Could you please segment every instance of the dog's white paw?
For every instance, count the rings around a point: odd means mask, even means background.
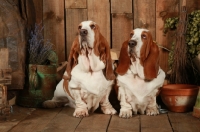
[[[89,111],[85,108],[76,108],[74,113],[73,114],[74,117],[80,118],[85,117],[89,115],[88,112]]]
[[[152,108],[147,108],[146,111],[146,115],[153,116],[154,115],[158,115],[159,113],[158,109],[156,108],[158,107],[154,107]]]
[[[132,109],[120,109],[120,112],[119,117],[124,118],[131,118],[132,116]]]
[[[113,115],[117,113],[117,111],[112,107],[101,107],[102,112],[105,114],[109,114]]]

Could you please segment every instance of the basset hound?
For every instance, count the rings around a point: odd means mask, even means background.
[[[58,84],[54,93],[52,100],[48,100],[43,103],[43,107],[48,108],[52,108],[59,107],[64,105],[68,105],[71,107],[76,108],[72,116],[79,117],[83,117],[88,116],[90,112],[94,112],[98,107],[100,103],[102,112],[105,114],[115,114],[116,110],[113,108],[108,99],[111,89],[115,79],[115,75],[113,70],[111,57],[110,53],[110,49],[107,41],[100,32],[99,26],[93,21],[82,21],[78,27],[78,35],[75,39],[72,45],[68,60],[67,67],[62,80]]]
[[[159,66],[159,49],[157,45],[153,42],[151,34],[149,30],[137,28],[131,32],[129,39],[124,42],[121,48],[119,58],[119,63],[116,69],[117,76],[118,94],[118,100],[119,98],[121,108],[120,109],[119,117],[128,118],[132,117],[132,114],[137,114],[137,113],[149,115],[155,115],[159,114],[156,101],[156,94],[159,88],[163,85],[165,77],[165,73]]]

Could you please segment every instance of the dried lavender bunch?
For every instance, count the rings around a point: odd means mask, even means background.
[[[45,27],[41,27],[41,24],[35,24],[34,31],[33,29],[30,33],[30,39],[28,41],[29,47],[28,45],[29,59],[29,64],[35,64],[44,65],[48,64],[48,58],[50,54],[50,51],[54,50],[53,49],[53,44],[49,41],[51,40],[44,40],[42,32],[44,28]]]

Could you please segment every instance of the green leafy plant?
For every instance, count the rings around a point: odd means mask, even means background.
[[[186,37],[187,51],[191,58],[195,58],[199,53],[200,55],[200,10],[195,10],[197,11],[194,11],[188,15],[187,28],[186,33]],[[163,32],[166,34],[168,31],[169,30],[176,30],[179,20],[179,18],[177,17],[171,17],[173,18],[168,18],[166,19],[164,24],[164,28]],[[172,52],[171,55],[173,54]]]
[[[186,39],[185,41],[187,45],[187,49],[188,57],[192,58],[191,59],[196,57],[200,52],[200,10],[195,10],[197,11],[194,11],[188,15],[187,27],[186,34]],[[171,17],[173,18],[168,18],[166,19],[164,24],[164,28],[163,32],[166,34],[169,30],[176,30],[179,20],[179,18],[177,17]],[[173,62],[173,51],[175,43],[174,41],[172,44],[171,50],[169,54],[169,59],[168,61],[169,63],[170,68]]]
[[[186,8],[184,6],[180,15],[180,18],[176,17],[169,18],[165,20],[163,33],[167,33],[170,30],[176,30],[176,41],[172,43],[172,46],[169,55],[168,63],[171,71],[169,77],[170,83],[184,83],[195,84],[199,84],[199,78],[200,76],[195,65],[192,60],[200,53],[200,10],[193,11],[192,13],[188,14],[187,15]]]

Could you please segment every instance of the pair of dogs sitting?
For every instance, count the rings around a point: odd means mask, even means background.
[[[94,21],[82,21],[78,27],[78,31],[79,35],[75,38],[69,55],[67,67],[62,79],[57,86],[52,100],[48,100],[43,103],[44,108],[53,108],[68,105],[71,107],[76,108],[72,116],[79,117],[84,117],[89,115],[89,113],[94,112],[100,105],[101,109],[104,114],[115,114],[117,113],[110,103],[108,98],[116,78],[118,89],[118,98],[121,106],[119,116],[123,118],[130,118],[134,114],[141,113],[139,114],[154,115],[159,114],[156,101],[156,94],[159,88],[163,85],[165,74],[159,66],[159,50],[157,45],[153,42],[151,33],[145,29],[136,29],[131,32],[129,39],[124,42],[121,49],[119,59],[120,62],[114,72],[110,52],[109,44],[100,32],[99,27]],[[115,77],[115,71],[117,75]]]

